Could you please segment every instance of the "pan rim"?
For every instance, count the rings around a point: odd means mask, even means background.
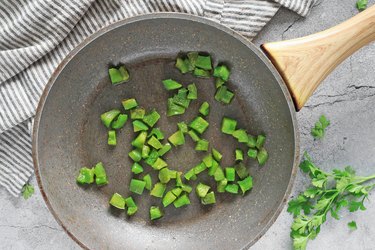
[[[58,215],[53,208],[43,187],[43,182],[40,174],[37,149],[38,143],[39,124],[48,95],[56,80],[65,67],[71,60],[76,55],[89,44],[101,36],[121,26],[137,22],[153,19],[179,19],[192,21],[210,26],[224,32],[238,40],[248,48],[260,58],[264,64],[270,71],[278,83],[280,88],[283,93],[287,103],[292,121],[294,140],[294,149],[293,164],[290,178],[284,195],[281,202],[261,231],[252,240],[242,247],[242,249],[248,249],[258,241],[269,229],[274,223],[279,216],[285,205],[293,187],[296,176],[299,159],[300,141],[295,107],[289,91],[284,81],[275,67],[265,54],[256,46],[250,41],[239,33],[221,24],[204,17],[196,16],[191,14],[183,13],[160,12],[158,13],[144,14],[117,21],[100,29],[85,39],[71,51],[68,54],[60,63],[54,71],[48,81],[39,100],[33,125],[32,134],[32,155],[35,174],[39,189],[42,195],[43,199],[54,218],[63,229],[78,245],[84,249],[90,249],[86,245],[77,238],[64,224],[60,219]]]

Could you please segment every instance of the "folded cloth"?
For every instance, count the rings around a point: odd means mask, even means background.
[[[3,0],[0,3],[0,185],[4,187],[15,196],[19,195],[23,186],[28,180],[33,172],[31,153],[31,125],[39,99],[48,80],[54,70],[65,56],[84,39],[101,28],[115,22],[129,17],[147,13],[160,12],[181,12],[210,18],[231,28],[251,40],[275,14],[281,6],[287,7],[301,15],[305,16],[316,0],[108,0],[104,1],[96,0],[25,0],[21,1]]]

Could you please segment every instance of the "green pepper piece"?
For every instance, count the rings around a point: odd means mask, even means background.
[[[214,160],[212,160],[212,165],[208,171],[208,175],[210,176],[214,176],[214,175],[216,171],[219,166],[218,162]]]
[[[183,190],[182,189],[182,188],[177,187],[171,190],[171,192],[177,197],[179,197]]]
[[[188,133],[194,142],[198,142],[200,139],[196,132],[192,130],[189,130]]]
[[[159,218],[163,217],[163,213],[160,209],[159,207],[155,206],[151,206],[150,209],[150,216],[151,220],[161,219]]]
[[[257,158],[257,150],[255,149],[249,148],[248,152],[247,153],[248,157],[255,159]]]
[[[224,179],[225,179],[225,177],[223,169],[220,167],[218,167],[215,172],[214,175],[215,182],[216,181],[220,181]]]
[[[112,122],[112,128],[115,129],[119,129],[123,127],[128,119],[128,115],[126,114],[120,114],[117,118],[117,119]]]
[[[168,98],[167,107],[167,116],[173,116],[183,114],[185,113],[185,108],[178,105],[173,102],[173,98]]]
[[[256,142],[256,146],[258,149],[262,148],[265,142],[266,138],[266,136],[264,135],[258,135]]]
[[[147,125],[140,120],[135,120],[132,122],[133,128],[133,132],[146,131],[149,129]]]
[[[247,143],[249,139],[247,133],[244,129],[237,129],[239,130],[235,130],[232,134],[232,136],[236,138],[239,141],[237,142],[243,143]]]
[[[212,69],[212,65],[211,58],[210,56],[206,56],[198,55],[198,56],[195,62],[195,66],[202,69],[206,70],[210,70]]]
[[[86,167],[82,167],[84,168],[81,168],[78,177],[76,179],[77,183],[82,184],[90,184],[94,182],[94,169],[90,169]]]
[[[214,148],[212,148],[212,152],[213,158],[217,161],[221,161],[222,157],[222,155],[219,151]]]
[[[126,205],[128,207],[127,210],[127,215],[129,216],[133,215],[137,212],[138,208],[136,204],[131,196],[130,196],[125,199]]]
[[[243,151],[240,149],[236,149],[235,152],[235,160],[238,161],[243,161],[244,159]]]
[[[189,60],[180,58],[178,57],[176,60],[175,67],[180,70],[181,73],[184,74],[192,70],[191,69],[191,68]]]
[[[242,162],[238,163],[235,167],[235,170],[240,179],[244,179],[245,178],[250,175],[249,174],[248,171],[244,164]]]
[[[153,164],[152,163],[152,168],[156,170],[159,170],[169,165],[161,158],[159,156]]]
[[[217,89],[224,85],[226,82],[220,78],[216,78],[215,81],[215,86]]]
[[[116,131],[115,130],[112,130],[108,131],[108,142],[107,140],[108,145],[115,146],[117,145],[116,135]]]
[[[186,194],[182,194],[184,195],[181,195],[178,199],[173,202],[174,206],[177,208],[181,207],[182,206],[190,204],[190,201],[187,195]]]
[[[188,132],[188,127],[186,123],[184,122],[180,122],[178,123],[177,124],[178,128],[181,132],[186,133]]]
[[[159,152],[154,149],[153,148],[149,154],[148,159],[147,157],[145,161],[148,165],[152,166],[158,158],[159,157],[158,153]]]
[[[173,191],[168,191],[163,198],[162,201],[163,206],[166,207],[175,201],[178,198],[171,192]]]
[[[152,136],[148,141],[147,143],[149,143],[147,144],[158,150],[159,149],[163,147],[163,146],[158,139],[154,136]]]
[[[182,172],[177,172],[176,177],[176,187],[182,187],[183,185],[181,177],[182,176]]]
[[[212,167],[213,161],[213,159],[212,154],[208,154],[208,155],[204,157],[202,161],[203,161],[203,162],[206,166],[208,168]]]
[[[171,135],[168,139],[169,142],[173,144],[171,145],[177,146],[185,144],[185,138],[183,132],[180,130],[178,130],[178,131]]]
[[[138,105],[137,101],[135,100],[137,99],[131,98],[129,99],[124,99],[122,102],[122,104],[125,110],[129,110],[137,107]]]
[[[255,148],[256,146],[256,138],[253,136],[249,134],[248,135],[247,134],[248,138],[247,146],[251,148]]]
[[[226,167],[228,168],[225,168],[225,172],[226,178],[228,181],[234,181],[235,179],[235,168],[230,167]]]
[[[253,186],[253,181],[251,176],[249,176],[247,177],[241,181],[239,181],[237,182],[240,187],[243,194],[243,196],[246,192],[246,191],[250,190]]]
[[[218,182],[217,183],[217,192],[222,193],[226,192],[225,191],[225,189],[228,183],[228,180],[224,178],[224,179]]]
[[[142,159],[141,152],[141,150],[139,149],[135,149],[131,151],[131,153],[130,151],[128,155],[133,161],[138,162]]]
[[[142,194],[146,184],[146,182],[142,180],[135,179],[131,179],[129,190],[134,193],[141,195]]]
[[[182,87],[182,85],[176,81],[171,79],[165,79],[167,80],[163,80],[162,82],[166,90],[173,90],[178,89]]]
[[[152,180],[150,174],[148,174],[143,177],[143,181],[145,181],[145,187],[147,190],[151,190],[152,184]]]
[[[140,132],[138,136],[131,142],[131,145],[137,148],[142,148],[146,141],[147,136],[147,132],[143,131],[141,132]]]
[[[210,186],[206,185],[202,183],[198,183],[196,187],[196,194],[201,198],[205,197],[210,189]]]
[[[135,164],[134,162],[131,168],[131,170],[134,174],[138,174],[143,172],[143,168],[139,163],[135,162]]]
[[[144,144],[142,148],[141,155],[142,159],[145,159],[149,157],[150,150],[151,150],[149,146],[145,145]]]
[[[130,78],[129,73],[125,67],[126,66],[121,66],[117,69],[118,68],[109,68],[108,72],[110,77],[111,83],[114,85],[116,85],[120,83],[127,82],[129,79]]]
[[[103,162],[100,162],[96,164],[94,168],[95,180],[97,185],[103,185],[108,184],[107,175],[104,167],[102,163]]]
[[[182,189],[184,192],[190,193],[192,191],[192,187],[186,184],[183,184]]]
[[[236,194],[238,193],[238,185],[236,184],[229,184],[225,187],[225,191],[229,193]]]
[[[194,170],[194,172],[196,175],[202,172],[207,169],[207,166],[202,162],[200,163],[193,168]]]
[[[120,110],[116,109],[115,109],[108,111],[100,115],[101,120],[106,127],[109,128],[113,120],[121,113]]]
[[[209,143],[207,140],[203,139],[202,139],[198,141],[195,148],[196,151],[208,151]]]
[[[156,110],[152,110],[151,112],[144,116],[143,121],[148,125],[151,127],[153,127],[157,122],[160,118],[161,117],[159,113]]]
[[[150,195],[154,196],[155,197],[162,198],[166,188],[166,184],[164,184],[159,182],[157,183],[156,183],[150,193]]]
[[[167,142],[165,145],[164,144],[160,150],[159,148],[158,154],[159,156],[163,156],[165,154],[169,151],[170,151],[172,147],[171,144]]]
[[[203,69],[195,68],[193,72],[193,75],[198,77],[205,78],[209,78],[211,76],[209,71]]]
[[[208,128],[209,124],[206,120],[201,117],[196,117],[189,125],[189,127],[193,129],[197,132],[201,134]]]
[[[235,132],[237,124],[237,121],[233,119],[225,117],[224,116],[222,120],[221,129],[222,133],[231,135]]]
[[[153,136],[154,134],[158,140],[163,140],[164,138],[164,133],[158,128],[153,128],[148,136],[149,137]]]
[[[188,91],[187,99],[193,100],[197,99],[198,95],[197,97],[197,88],[195,84],[196,83],[191,83],[193,84],[189,84],[187,87]]]
[[[262,149],[259,149],[257,156],[257,159],[260,166],[261,164],[261,166],[265,164],[268,159],[268,153],[264,148],[260,148]]]
[[[117,208],[120,209],[125,209],[125,206],[126,202],[124,198],[119,194],[118,193],[114,193],[111,198],[109,202],[112,206]]]
[[[165,183],[165,184],[169,182],[171,178],[170,177],[169,169],[165,167],[166,168],[162,168],[159,172],[158,177],[161,183]]]
[[[229,104],[232,100],[234,96],[233,92],[232,92],[224,85],[220,87],[219,87],[216,92],[215,95],[215,100],[216,100],[225,104]]]
[[[145,109],[141,108],[135,108],[130,111],[130,116],[132,120],[140,119],[141,121],[144,118],[145,114]]]
[[[191,169],[187,172],[184,174],[184,178],[187,180],[196,180],[197,177],[196,176],[194,168]]]
[[[208,115],[210,110],[210,106],[208,102],[203,102],[199,109],[199,111],[202,115],[206,116]]]
[[[187,97],[187,92],[189,91],[185,88],[181,88],[183,89],[179,89],[177,94],[174,95],[173,100],[174,103],[185,108],[187,108],[189,107],[190,101]]]
[[[201,198],[201,203],[204,205],[215,204],[216,202],[215,195],[213,191],[212,191],[208,193],[205,197]]]
[[[197,53],[199,52],[188,52],[187,55],[189,61],[191,66],[194,68],[195,68],[197,59],[199,54]]]
[[[226,65],[221,65],[216,67],[215,66],[213,76],[220,78],[225,81],[227,81],[229,78],[230,72]]]

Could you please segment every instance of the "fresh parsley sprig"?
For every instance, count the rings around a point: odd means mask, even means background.
[[[347,207],[350,212],[361,210],[365,210],[364,201],[368,196],[369,191],[374,188],[375,184],[364,184],[370,180],[375,179],[375,175],[368,176],[364,177],[355,175],[355,171],[349,166],[343,170],[335,169],[330,173],[323,171],[313,163],[309,155],[305,153],[305,159],[300,165],[301,170],[310,176],[312,186],[299,195],[288,203],[288,212],[294,215],[294,220],[291,227],[291,236],[293,240],[294,249],[306,249],[307,241],[315,238],[319,234],[321,225],[325,222],[329,213],[336,219],[340,219],[338,213],[343,207]],[[353,222],[350,226],[354,228]]]
[[[29,199],[34,193],[34,188],[31,184],[27,183],[23,186],[23,187],[21,191],[22,195],[25,200]]]
[[[325,133],[325,129],[330,125],[330,121],[323,115],[321,115],[319,119],[315,124],[311,131],[311,135],[316,139],[321,139],[324,137]]]

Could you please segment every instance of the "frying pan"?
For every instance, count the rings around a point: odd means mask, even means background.
[[[261,46],[270,60],[255,46],[235,32],[209,20],[184,14],[161,13],[134,17],[108,26],[87,39],[67,56],[55,71],[46,87],[38,107],[33,130],[33,157],[38,184],[45,201],[51,212],[64,229],[81,247],[91,249],[231,249],[248,248],[260,238],[275,220],[285,204],[291,189],[299,159],[299,142],[295,111],[300,109],[318,85],[339,63],[356,50],[375,39],[375,6],[340,25],[312,36],[288,41],[265,44]],[[133,136],[130,121],[118,134],[118,144],[114,149],[106,145],[106,130],[99,120],[100,114],[115,107],[121,107],[120,100],[134,96],[145,109],[155,108],[163,115],[158,124],[168,135],[176,131],[176,121],[189,121],[198,114],[197,109],[203,100],[208,100],[211,105],[211,112],[208,119],[210,126],[204,137],[224,155],[223,166],[229,166],[234,162],[233,151],[239,146],[234,139],[219,132],[221,118],[225,115],[238,120],[238,126],[246,129],[253,134],[265,133],[267,137],[266,147],[271,157],[265,166],[259,167],[252,161],[245,162],[254,180],[254,189],[243,197],[221,194],[217,195],[218,203],[213,206],[201,206],[195,195],[191,195],[192,205],[178,209],[171,206],[166,208],[164,218],[154,222],[149,221],[148,210],[151,205],[160,204],[160,200],[148,197],[133,195],[139,207],[138,215],[128,218],[122,213],[109,207],[108,199],[115,191],[125,196],[129,195],[128,187],[131,176],[130,168],[131,162],[127,156]],[[213,80],[196,78],[188,74],[182,75],[173,67],[175,56],[182,51],[200,51],[210,53],[216,62],[224,62],[230,66],[232,73],[229,86],[237,94],[231,105],[223,106],[213,100],[214,91]],[[198,87],[199,100],[192,103],[186,114],[176,117],[166,118],[166,100],[169,94],[162,88],[161,79],[172,78],[185,84],[195,82]],[[109,184],[103,187],[81,187],[76,184],[75,177],[81,166],[91,166],[101,160],[107,168]],[[193,142],[188,139],[186,145],[172,150],[165,158],[171,168],[186,171],[199,162],[205,154],[195,152]],[[107,73],[108,66],[125,63],[132,77],[129,82],[118,86],[111,86]],[[215,186],[207,175],[203,174],[198,178],[203,182]]]

